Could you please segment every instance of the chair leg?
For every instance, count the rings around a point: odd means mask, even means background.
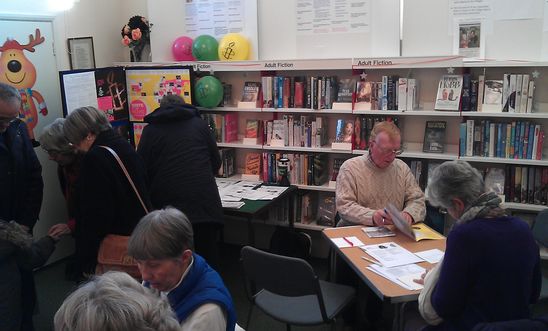
[[[254,306],[254,304],[251,304],[249,310],[248,309],[248,314],[247,318],[246,325],[245,329],[248,330],[249,330],[249,327],[251,319]]]
[[[291,331],[291,325],[290,324],[286,324],[286,331]]]

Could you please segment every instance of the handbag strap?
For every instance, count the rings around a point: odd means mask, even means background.
[[[98,145],[98,146],[107,150],[114,156],[129,182],[138,198],[146,214],[150,213],[149,212],[136,187],[134,183],[125,166],[120,158],[115,151],[111,148],[107,146],[102,145]]]

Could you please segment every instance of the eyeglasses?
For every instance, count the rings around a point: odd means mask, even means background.
[[[395,154],[396,156],[400,155],[404,152],[403,149],[389,149],[383,148],[377,145],[378,144],[374,141],[373,141],[377,146],[377,148],[381,153],[386,155],[389,154]]]
[[[19,117],[7,118],[0,117],[0,124],[4,124],[8,125],[17,120],[18,118]]]

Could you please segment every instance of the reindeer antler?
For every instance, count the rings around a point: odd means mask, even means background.
[[[34,46],[38,45],[44,42],[45,40],[45,38],[40,35],[40,30],[37,28],[36,27],[35,34],[36,36],[34,37],[33,35],[29,35],[29,43],[21,46],[24,49],[30,52],[34,52],[35,51]]]

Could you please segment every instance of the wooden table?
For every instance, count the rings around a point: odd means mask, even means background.
[[[445,239],[439,240],[423,240],[416,242],[398,231],[395,231],[396,236],[392,237],[376,238],[369,238],[362,230],[362,226],[349,226],[351,227],[330,228],[322,230],[322,234],[326,237],[334,251],[343,259],[360,278],[381,300],[389,302],[395,305],[396,311],[393,330],[397,330],[401,329],[403,308],[403,303],[417,300],[420,292],[408,290],[377,274],[367,269],[371,263],[361,258],[363,256],[371,257],[358,247],[338,248],[330,239],[335,238],[355,236],[366,245],[388,242],[394,242],[412,252],[422,251],[436,248],[445,251]],[[425,268],[430,268],[434,266],[427,262],[422,262],[417,264]],[[331,270],[333,276],[334,274],[334,263],[331,263]]]

